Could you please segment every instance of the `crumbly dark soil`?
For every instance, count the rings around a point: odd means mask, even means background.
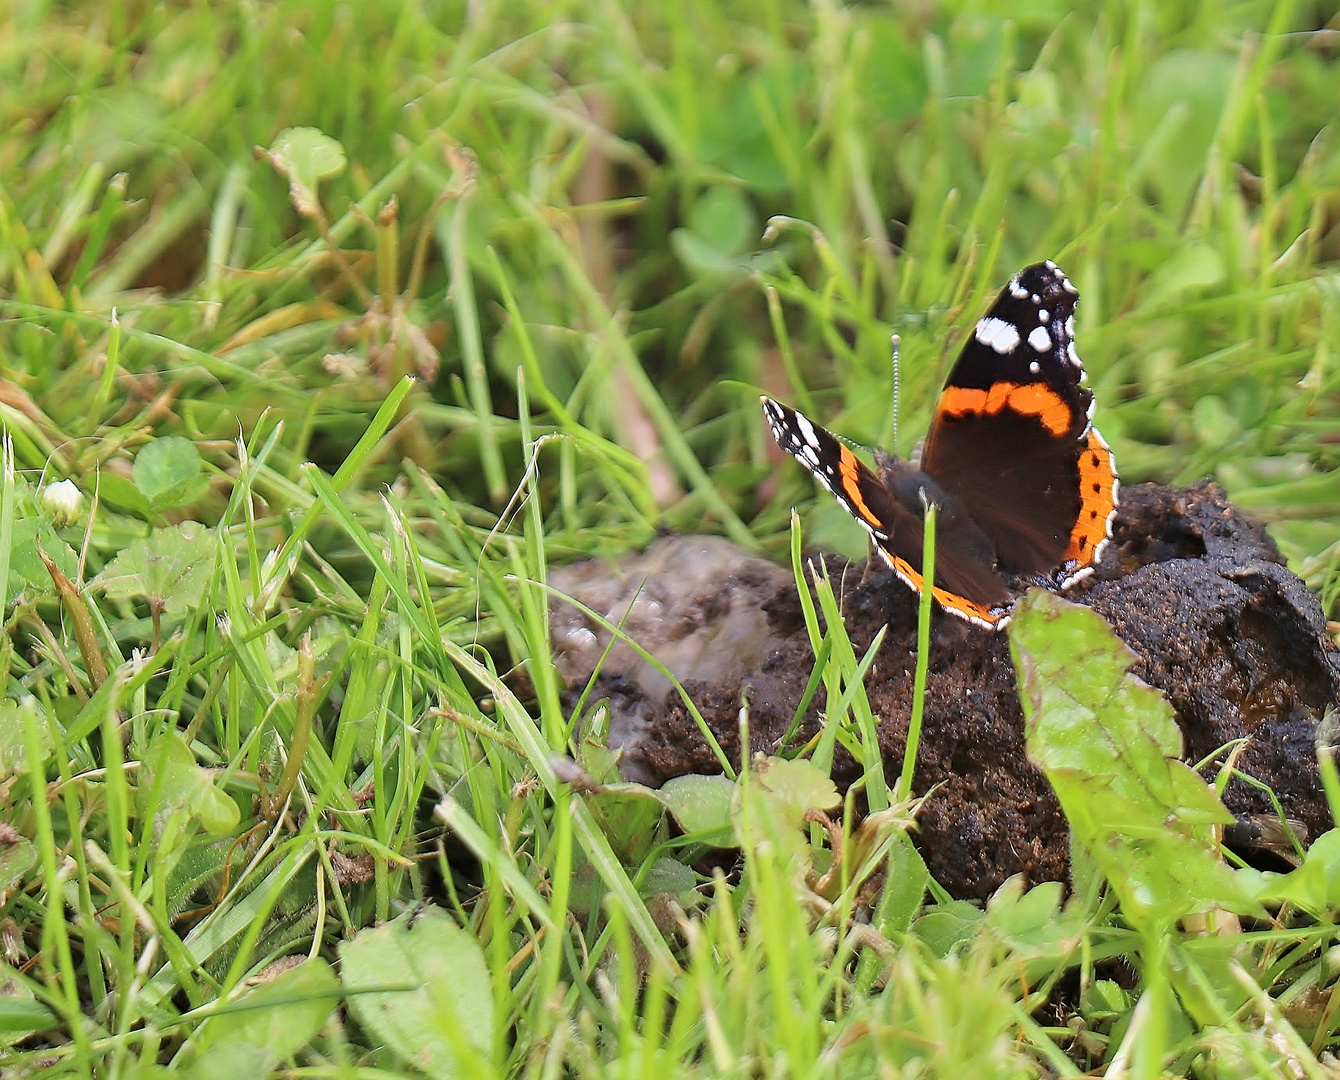
[[[1231,506],[1220,488],[1206,481],[1181,491],[1148,484],[1123,489],[1112,543],[1093,577],[1066,595],[1102,614],[1138,657],[1133,673],[1167,694],[1184,734],[1186,760],[1194,762],[1234,739],[1248,738],[1237,767],[1269,786],[1306,840],[1331,826],[1315,762],[1314,732],[1326,709],[1340,700],[1340,662],[1316,599],[1287,567],[1263,527]],[[955,897],[985,898],[1010,876],[1022,872],[1030,883],[1067,878],[1068,830],[1050,786],[1025,755],[1022,715],[1006,638],[937,612],[933,629],[923,729],[914,787],[918,794],[936,788],[920,813],[916,841],[934,877]],[[555,584],[591,603],[619,621],[635,594],[639,596],[626,625],[653,655],[671,637],[684,662],[671,665],[732,761],[739,761],[739,710],[747,693],[751,750],[773,753],[791,720],[814,664],[791,575],[710,537],[664,539],[620,572],[571,567]],[[883,567],[851,566],[846,569],[843,606],[846,629],[859,653],[886,624],[887,636],[866,681],[890,776],[900,770],[912,694],[917,597]],[[603,670],[591,700],[610,700],[625,774],[652,784],[682,774],[720,771],[715,759],[676,691],[656,682],[631,652]],[[580,687],[607,639],[566,604],[554,609],[555,645],[569,654],[568,683]],[[1226,805],[1247,824],[1275,816],[1267,794],[1236,779],[1224,792]],[[845,787],[860,775],[853,760],[839,755],[834,778]],[[815,732],[824,700],[820,692],[805,718],[800,739]],[[691,571],[675,563],[684,543],[695,545]],[[588,638],[584,661],[571,644]],[[685,648],[700,634],[707,645]]]

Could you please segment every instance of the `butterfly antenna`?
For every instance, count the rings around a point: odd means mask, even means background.
[[[894,333],[891,338],[892,394],[892,452],[897,455],[899,444],[898,436],[900,409],[900,337]]]

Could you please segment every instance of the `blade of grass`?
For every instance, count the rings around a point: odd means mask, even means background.
[[[930,633],[935,563],[935,542],[936,508],[933,503],[926,503],[922,560],[923,582],[919,600],[917,652],[912,703],[902,769],[895,791],[895,800],[900,802],[910,797],[918,750],[924,711],[924,700],[928,669]]]

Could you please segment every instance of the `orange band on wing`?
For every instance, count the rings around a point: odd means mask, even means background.
[[[1091,428],[1078,464],[1081,501],[1080,515],[1071,532],[1070,541],[1065,557],[1079,566],[1085,566],[1096,561],[1109,537],[1118,495],[1114,456],[1096,429]]]
[[[1059,437],[1071,430],[1073,419],[1071,407],[1058,395],[1042,383],[1016,384],[1001,382],[986,390],[948,386],[941,394],[937,408],[937,413],[953,417],[987,414],[994,415],[1006,409],[1027,416],[1036,416],[1050,433]]]
[[[878,528],[883,528],[888,524],[883,522],[871,511],[860,492],[859,479],[862,469],[862,465],[852,452],[844,445],[840,445],[840,456],[838,466],[840,481],[843,492],[853,508],[870,524]]]
[[[935,586],[932,590],[933,597],[945,611],[989,630],[999,629],[1008,621],[1012,608],[1010,604],[989,607]],[[877,545],[882,556],[899,577],[903,581],[919,594],[924,590],[924,577],[921,572],[913,568],[907,561],[885,549],[882,545]]]

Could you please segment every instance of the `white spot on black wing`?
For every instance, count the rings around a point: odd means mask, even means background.
[[[978,342],[991,348],[998,354],[1005,355],[1013,352],[1020,342],[1020,333],[1016,326],[1004,320],[989,316],[981,319],[977,325],[975,335]]]

